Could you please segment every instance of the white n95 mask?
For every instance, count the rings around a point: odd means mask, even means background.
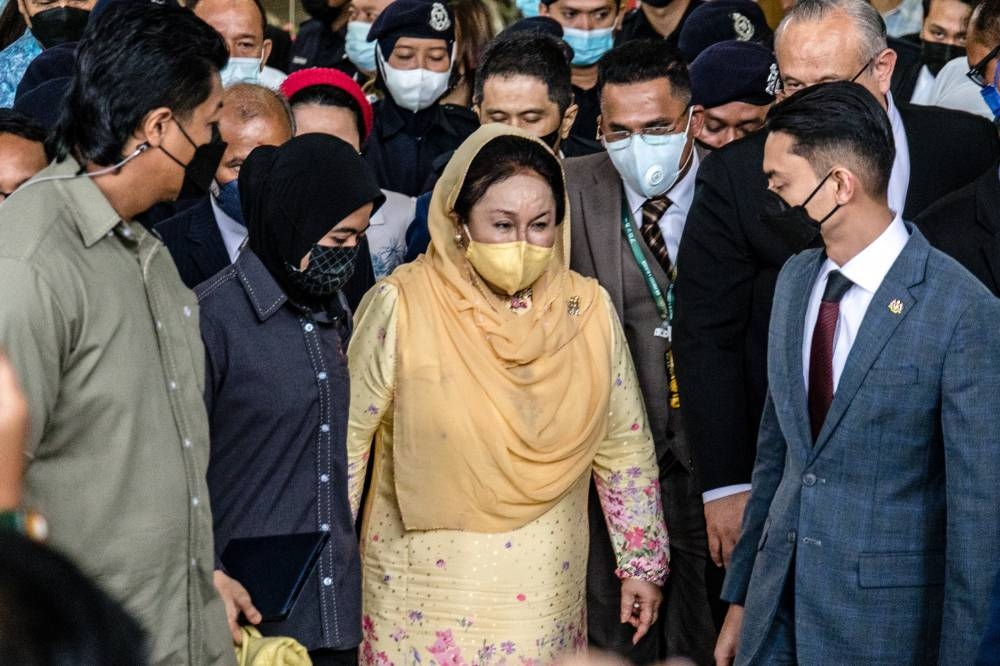
[[[634,134],[626,139],[613,142],[604,141],[604,145],[613,164],[623,180],[630,188],[648,198],[661,195],[671,189],[677,181],[684,166],[680,163],[684,148],[688,140],[691,118],[691,110],[689,110],[687,125],[683,132],[657,136]]]

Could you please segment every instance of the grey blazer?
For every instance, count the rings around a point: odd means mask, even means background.
[[[990,588],[1000,562],[1000,302],[961,266],[930,246],[920,232],[911,227],[911,237],[871,302],[848,358],[825,423],[814,446],[811,440],[802,363],[802,336],[809,293],[824,257],[820,250],[809,250],[790,259],[779,274],[770,326],[768,357],[769,394],[761,423],[751,496],[722,597],[746,608],[737,664],[751,664],[764,644],[788,575],[793,575],[797,658],[802,664],[972,664],[985,624]]]
[[[662,467],[668,450],[685,468],[693,469],[693,461],[683,436],[679,410],[669,410],[665,363],[665,355],[670,345],[651,334],[661,323],[640,272],[623,236],[621,223],[622,185],[620,177],[605,151],[597,154],[566,160],[565,167],[571,216],[570,267],[583,275],[595,278],[607,291],[623,325],[646,405],[648,418],[657,448],[657,456]],[[647,262],[665,295],[671,281],[652,254],[646,250]]]

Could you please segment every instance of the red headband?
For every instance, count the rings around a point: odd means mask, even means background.
[[[342,71],[336,69],[315,67],[297,71],[289,75],[280,86],[280,91],[287,99],[291,99],[295,94],[308,87],[319,85],[326,85],[340,89],[348,93],[360,107],[364,126],[364,134],[361,138],[362,144],[372,131],[373,121],[373,111],[370,103],[359,85],[350,77]]]

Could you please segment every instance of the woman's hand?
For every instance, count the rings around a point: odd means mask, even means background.
[[[656,622],[660,605],[662,601],[662,592],[660,586],[635,578],[624,578],[622,582],[621,595],[621,622],[630,624],[637,629],[632,640],[634,646],[647,633],[652,624]]]
[[[740,634],[742,626],[744,609],[741,605],[731,604],[729,608],[714,651],[715,663],[719,666],[733,666],[739,644]]]
[[[242,645],[242,633],[237,620],[241,611],[249,622],[255,625],[260,623],[262,619],[260,612],[253,606],[249,593],[240,583],[220,570],[214,570],[213,575],[213,583],[224,603],[226,614],[233,640],[236,645]]]
[[[0,352],[0,510],[13,509],[20,505],[24,459],[24,450],[29,420],[28,405],[18,383],[14,369],[5,355]]]

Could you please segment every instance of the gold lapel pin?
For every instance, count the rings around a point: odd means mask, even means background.
[[[888,305],[888,310],[893,314],[898,315],[902,313],[904,306],[901,300],[897,299],[893,299]]]
[[[574,316],[580,316],[580,296],[573,296],[568,299],[567,304],[567,310],[569,315]]]

